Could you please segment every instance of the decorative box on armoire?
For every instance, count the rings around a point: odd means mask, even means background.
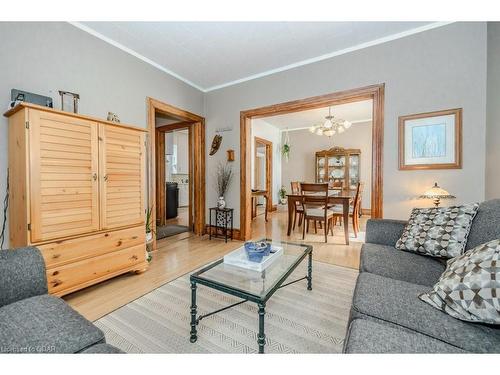
[[[9,176],[10,190],[9,211],[10,247],[35,246],[41,250],[46,264],[49,293],[61,296],[126,272],[142,272],[147,268],[145,245],[145,129],[122,125],[99,119],[31,104],[23,103],[4,113],[9,119]]]

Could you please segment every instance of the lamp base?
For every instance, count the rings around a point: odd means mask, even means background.
[[[436,208],[439,207],[440,202],[440,198],[438,197],[433,199],[433,203]]]

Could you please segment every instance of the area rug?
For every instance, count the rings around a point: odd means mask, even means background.
[[[257,353],[258,316],[256,304],[248,302],[203,319],[198,326],[198,341],[194,344],[189,342],[190,320],[190,290],[189,275],[185,275],[110,313],[94,323],[105,332],[107,342],[129,353]],[[280,289],[267,301],[265,321],[266,344],[265,349],[266,353],[337,353],[341,352],[346,330],[354,287],[358,272],[347,268],[317,262],[313,262],[313,290],[308,292],[305,280]],[[198,313],[204,314],[238,301],[239,299],[200,285],[197,292]],[[306,261],[294,271],[289,280],[306,275]]]
[[[156,229],[156,239],[158,240],[175,235],[186,232],[189,232],[189,227],[187,226],[172,224],[173,225],[158,226]]]

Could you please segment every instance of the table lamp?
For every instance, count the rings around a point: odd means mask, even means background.
[[[438,207],[441,199],[445,199],[456,198],[456,197],[452,195],[447,191],[439,187],[437,183],[435,183],[433,187],[428,190],[422,195],[421,194],[420,198],[427,199],[433,199],[433,204],[434,202],[435,207]]]

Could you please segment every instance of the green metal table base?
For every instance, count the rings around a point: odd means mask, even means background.
[[[191,321],[190,342],[193,343],[197,341],[197,331],[196,327],[202,319],[234,307],[249,301],[249,299],[245,298],[241,301],[237,302],[225,307],[197,317],[196,293],[197,289],[196,281],[191,280],[191,310],[190,308],[191,316]],[[265,313],[266,301],[257,301],[259,320],[259,329],[257,342],[259,349],[259,354],[263,354],[265,345]],[[312,251],[308,256],[307,276],[295,280],[282,285],[276,289],[280,289],[303,280],[307,280],[307,290],[312,290]]]

